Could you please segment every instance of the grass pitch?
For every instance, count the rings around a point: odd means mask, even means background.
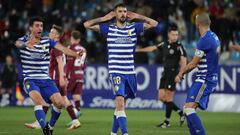
[[[178,115],[174,111],[172,114],[171,123],[171,127],[167,129],[156,128],[155,125],[159,124],[163,120],[164,116],[164,111],[154,110],[127,110],[128,126],[129,131],[129,135],[189,135],[187,127],[185,122],[183,127],[179,127],[179,119]],[[83,114],[80,118],[82,125],[79,129],[68,131],[66,125],[70,120],[70,118],[64,109],[63,112],[58,122],[56,123],[54,131],[54,135],[110,135],[112,120],[113,110],[109,109],[87,109],[83,108],[82,111]],[[32,122],[35,120],[33,110],[33,108],[11,107],[5,108],[0,108],[0,135],[42,135],[42,131],[38,130],[28,129],[24,127],[24,123],[28,122]],[[240,113],[223,113],[201,112],[197,112],[201,118],[207,133],[207,135],[240,135]],[[49,111],[47,120],[49,119],[50,111]]]

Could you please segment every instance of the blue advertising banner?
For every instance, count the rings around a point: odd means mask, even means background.
[[[112,92],[110,83],[108,77],[109,77],[108,72],[107,65],[94,64],[92,65],[88,65],[85,72],[85,79],[84,90],[82,98],[82,103],[83,107],[98,108],[115,108],[114,98]],[[136,71],[138,87],[137,97],[134,99],[128,99],[126,103],[127,108],[140,109],[163,109],[163,104],[158,99],[158,89],[160,81],[161,76],[164,68],[160,65],[136,65]],[[239,99],[236,97],[240,96],[240,65],[235,66],[220,66],[219,73],[219,82],[215,92],[217,96],[213,96],[214,101],[220,99],[225,101],[228,99],[223,99],[232,95],[236,96],[230,99]],[[191,85],[194,79],[194,71],[187,74],[182,82],[176,85],[176,92],[174,100],[179,106],[183,105],[186,97],[186,93],[188,89]],[[26,105],[24,106],[32,105],[31,101],[22,90],[23,99],[20,92],[16,90],[16,99],[12,105]],[[19,87],[22,87],[21,82]],[[20,103],[18,102],[20,98]]]
[[[114,108],[114,102],[112,93],[111,86],[108,80],[108,71],[106,65],[89,65],[86,69],[85,75],[85,79],[84,94],[82,98],[84,102],[84,107],[91,107],[110,108]],[[126,104],[128,108],[149,109],[155,109],[162,108],[163,104],[157,100],[158,96],[157,90],[159,86],[159,82],[163,71],[163,67],[159,65],[136,65],[136,72],[138,85],[138,89],[137,98],[133,99],[128,99]],[[234,94],[240,94],[240,66],[221,66],[219,72],[219,83],[215,92],[215,93]],[[178,104],[183,104],[185,99],[186,92],[191,85],[193,81],[194,77],[194,71],[185,76],[185,79],[181,83],[177,84],[176,88],[176,92],[175,99]]]

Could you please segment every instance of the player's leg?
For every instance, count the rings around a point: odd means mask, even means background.
[[[180,117],[180,126],[182,126],[185,120],[185,117],[182,110],[178,107],[177,106],[173,101],[174,93],[175,93],[174,90],[168,89],[167,88],[165,92],[166,98],[166,104],[167,108],[166,106],[167,109],[170,113],[169,118],[170,120],[172,110],[177,111]]]
[[[73,106],[69,100],[68,100],[67,96],[63,96],[65,103],[65,107],[68,113],[72,120],[70,125],[68,129],[70,130],[79,128],[81,125],[81,124],[77,118],[77,117],[74,111]]]
[[[36,120],[35,122],[29,123],[25,123],[25,127],[32,129],[41,129],[41,127],[38,121]],[[47,113],[49,109],[50,105],[48,104],[44,105],[43,106],[43,110],[46,115],[47,115]]]
[[[115,102],[116,106],[113,118],[113,121],[111,135],[117,135],[117,134],[119,127],[122,131],[122,133],[127,133],[127,121],[125,111],[125,107],[124,103],[125,99],[124,100],[125,90],[125,81],[122,75],[114,74],[110,74],[110,81],[112,86],[114,97],[115,95]]]
[[[164,89],[160,86],[159,93],[158,92],[160,101],[164,103],[166,107],[165,108],[165,118],[163,122],[157,125],[157,127],[166,128],[168,128],[170,125],[170,118],[172,110],[171,108],[173,107],[169,106],[172,104],[168,104],[167,99],[166,90]],[[163,85],[162,81],[161,82]]]
[[[199,107],[202,109],[206,109],[207,107],[209,96],[209,95],[212,91],[212,87],[208,89],[206,84],[198,82],[194,82],[189,90],[188,90],[186,102],[184,106],[184,113],[186,114],[188,126],[190,131],[191,135],[206,135],[205,130],[203,126],[199,117],[196,112],[196,108]]]
[[[46,123],[46,116],[43,109],[43,106],[47,105],[47,104],[41,94],[40,89],[38,85],[40,84],[40,81],[31,80],[28,80],[24,81],[24,88],[27,93],[28,93],[34,104],[34,108],[35,116],[41,127],[43,129],[45,128],[47,124]]]
[[[61,113],[61,109],[64,107],[64,100],[63,102],[62,97],[59,92],[55,93],[50,97],[50,98],[53,104],[52,103],[51,117],[49,123],[49,125],[53,128]]]
[[[127,119],[125,111],[125,100],[123,96],[117,96],[115,100],[116,104],[116,111],[115,113],[118,123],[123,135],[128,134],[127,123]]]
[[[42,129],[46,126],[46,117],[45,113],[43,109],[43,105],[47,105],[41,95],[37,90],[31,90],[33,91],[29,92],[29,95],[32,100],[34,104],[34,108],[35,116],[40,125]]]
[[[77,113],[78,117],[81,115],[81,104],[80,100],[81,102],[81,97],[83,90],[83,82],[80,81],[82,80],[77,80],[75,81],[76,85],[73,90],[73,100],[75,104],[75,107],[78,111],[78,115]]]
[[[65,107],[64,106],[64,102],[60,93],[54,81],[52,80],[45,80],[42,85],[43,86],[45,87],[42,87],[41,94],[44,95],[44,99],[47,101],[52,103],[51,116],[49,123],[49,126],[52,133],[53,129],[53,128],[61,113],[61,108]]]
[[[192,135],[206,135],[205,130],[198,115],[197,115],[196,111],[197,105],[198,107],[197,103],[191,102],[187,103],[184,106],[184,111],[186,114],[188,125],[189,130],[191,134]]]

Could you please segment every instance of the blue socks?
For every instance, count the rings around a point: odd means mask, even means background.
[[[201,122],[201,121],[196,112],[195,109],[191,108],[185,108],[184,110],[186,114],[187,119],[188,127],[190,131],[191,135],[206,135],[205,130]]]
[[[43,109],[42,105],[36,105],[34,108],[35,116],[37,120],[41,126],[42,130],[46,125],[46,116],[44,111],[43,110]]]
[[[117,122],[118,122],[120,129],[121,127],[122,134],[128,134],[127,124],[127,120],[126,116],[125,111],[116,111],[115,113]],[[117,123],[116,126],[117,128]]]
[[[50,127],[53,128],[61,113],[61,109],[56,108],[54,105],[52,105],[51,116],[49,123]]]
[[[115,111],[113,118],[112,132],[112,133],[116,133],[117,134],[119,126],[119,124],[116,116],[116,112]]]

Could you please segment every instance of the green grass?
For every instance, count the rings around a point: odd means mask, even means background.
[[[132,135],[189,135],[187,127],[185,122],[184,127],[179,127],[179,119],[177,114],[173,112],[171,120],[171,128],[167,129],[162,129],[154,127],[164,118],[164,112],[156,110],[127,110],[128,122],[129,134]],[[54,135],[110,135],[110,131],[111,127],[113,110],[105,109],[86,109],[82,109],[83,114],[80,118],[82,125],[80,128],[72,131],[67,130],[66,124],[70,121],[70,119],[65,110],[57,123],[54,131]],[[25,128],[24,125],[25,122],[31,122],[35,120],[33,110],[33,108],[10,107],[8,108],[0,108],[0,135],[42,135],[41,130],[34,130]],[[201,118],[208,135],[240,135],[240,113],[222,113],[202,112],[198,113]]]

